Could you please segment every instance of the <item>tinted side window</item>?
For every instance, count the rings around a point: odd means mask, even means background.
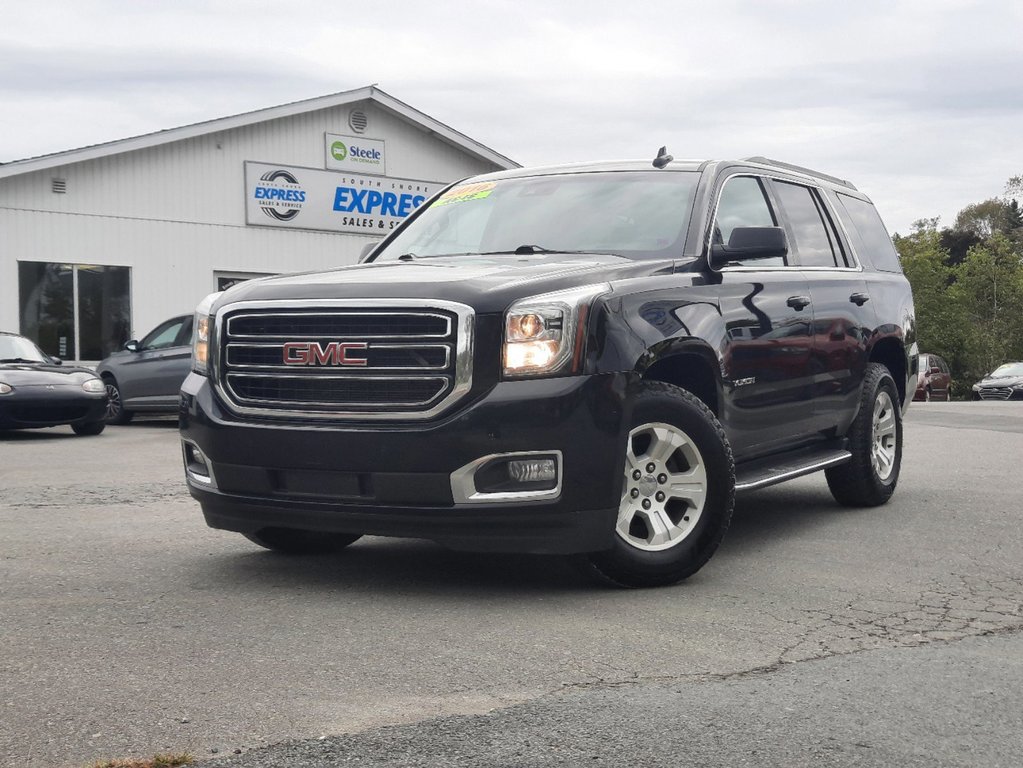
[[[871,203],[840,193],[837,196],[839,203],[838,210],[860,257],[861,261],[872,264],[878,270],[893,272],[902,272],[897,252],[878,213]]]
[[[718,244],[727,244],[735,227],[769,227],[776,226],[776,221],[760,181],[755,177],[738,176],[727,180],[720,196],[713,234],[713,243]],[[770,266],[784,265],[784,259],[779,257],[774,259],[764,259],[750,260],[751,264]]]
[[[174,343],[175,346],[182,346],[189,345],[191,341],[193,317],[188,315],[183,323]]]
[[[811,189],[801,185],[783,182],[774,182],[774,187],[791,229],[795,242],[791,244],[798,257],[800,264],[804,266],[828,266],[833,267],[842,262],[840,249],[836,247],[837,239],[823,213],[821,204]]]
[[[162,324],[155,329],[143,339],[140,345],[142,349],[159,349],[174,346],[176,340],[186,319],[187,318],[177,318]]]

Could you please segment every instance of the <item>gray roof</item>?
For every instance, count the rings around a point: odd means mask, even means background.
[[[507,169],[518,168],[519,164],[391,96],[374,85],[362,88],[305,100],[143,135],[26,159],[0,164],[0,178],[8,177],[147,148],[272,120],[364,101],[369,101],[409,122],[421,126],[441,139],[469,154]]]

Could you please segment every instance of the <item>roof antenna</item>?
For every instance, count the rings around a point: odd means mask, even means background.
[[[663,168],[674,159],[672,155],[667,154],[666,146],[662,146],[658,152],[657,156],[653,161],[653,166],[659,169]]]

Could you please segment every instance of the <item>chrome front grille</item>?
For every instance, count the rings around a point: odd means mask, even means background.
[[[1008,400],[1012,395],[1013,390],[1009,387],[981,387],[978,391],[979,397],[984,400]]]
[[[242,302],[225,308],[217,315],[216,386],[233,411],[246,414],[292,416],[325,419],[425,419],[446,408],[470,389],[472,369],[473,313],[470,307],[450,302],[419,302],[411,300],[386,300],[378,303],[319,300],[315,301],[270,303]]]

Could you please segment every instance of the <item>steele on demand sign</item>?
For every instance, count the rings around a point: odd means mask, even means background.
[[[442,187],[441,183],[339,172],[251,162],[245,162],[246,195],[246,221],[249,225],[379,235],[386,234]]]
[[[386,173],[385,144],[384,140],[369,139],[361,137],[346,136],[327,133],[325,137],[326,145],[326,158],[325,167],[330,170],[339,170],[365,174],[377,174],[382,175]]]

